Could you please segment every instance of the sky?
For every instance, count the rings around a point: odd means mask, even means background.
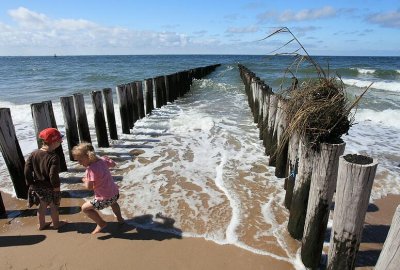
[[[309,55],[377,56],[400,56],[400,0],[374,0],[296,1],[278,0],[272,1],[212,0],[70,0],[0,0],[0,56],[59,55],[131,55],[154,54],[235,54],[258,55],[299,52],[300,43]],[[266,37],[282,27],[287,27],[291,33],[285,32]]]

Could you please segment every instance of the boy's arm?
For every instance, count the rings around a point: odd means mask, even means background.
[[[49,175],[50,181],[52,185],[54,191],[60,191],[60,180],[59,176],[60,168],[60,161],[58,157],[59,156],[54,156],[54,157],[51,163],[50,168]]]
[[[24,171],[26,185],[29,186],[33,184],[33,175],[32,171],[33,171],[32,167],[32,163],[31,156],[29,156],[25,164]]]

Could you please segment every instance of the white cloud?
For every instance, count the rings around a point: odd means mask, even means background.
[[[227,33],[241,34],[242,33],[254,33],[259,31],[259,28],[255,26],[251,26],[247,27],[231,27],[226,30]]]
[[[332,6],[327,6],[317,9],[306,9],[298,11],[287,10],[280,13],[274,12],[267,12],[260,14],[257,16],[260,22],[273,20],[281,22],[299,21],[303,21],[328,18],[334,16],[338,13]]]
[[[382,13],[377,13],[370,15],[367,19],[367,21],[377,24],[383,27],[394,28],[400,28],[400,12],[398,9],[397,11],[393,11]]]

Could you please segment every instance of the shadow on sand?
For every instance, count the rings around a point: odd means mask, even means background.
[[[106,240],[114,238],[129,240],[154,240],[161,241],[169,239],[182,239],[182,231],[174,226],[175,220],[158,213],[155,218],[155,220],[151,214],[147,214],[127,220],[122,224],[115,222],[108,222],[107,226],[102,232],[98,238],[100,240]],[[85,222],[76,222],[74,223],[69,223],[59,229],[60,233],[75,231],[84,234],[89,234],[95,229],[96,225],[95,223]],[[106,235],[102,234],[106,233]]]
[[[0,247],[4,247],[19,246],[33,245],[38,243],[44,241],[46,237],[45,235],[20,235],[16,236],[0,236]]]

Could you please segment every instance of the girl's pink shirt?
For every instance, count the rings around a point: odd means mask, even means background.
[[[95,162],[89,165],[86,170],[86,177],[87,181],[93,182],[93,186],[95,197],[95,199],[102,200],[109,199],[118,194],[119,192],[118,186],[114,183],[113,178],[108,168],[115,166],[115,162],[106,156],[105,156],[100,158]]]

